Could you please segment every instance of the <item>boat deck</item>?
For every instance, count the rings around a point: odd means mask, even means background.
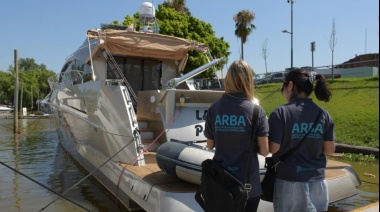
[[[158,167],[156,160],[156,152],[148,152],[144,154],[146,164],[143,166],[134,166],[126,164],[119,164],[124,167],[151,185],[156,187],[163,191],[172,192],[195,192],[199,185],[197,185],[187,182],[165,173]],[[342,162],[332,160],[328,160],[327,166],[325,171],[326,181],[344,177],[348,175],[344,168],[350,165]]]
[[[134,166],[126,164],[119,164],[121,165],[145,181],[158,188],[161,190],[169,192],[195,192],[198,187],[198,185],[186,182],[173,176],[167,174],[162,171],[158,166],[156,160],[156,153],[150,152],[148,153],[144,153],[145,161],[146,164],[143,166]]]

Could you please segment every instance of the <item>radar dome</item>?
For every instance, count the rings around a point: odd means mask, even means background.
[[[155,10],[154,5],[150,2],[145,2],[141,5],[139,13],[140,18],[141,17],[146,17],[151,18],[155,17]]]

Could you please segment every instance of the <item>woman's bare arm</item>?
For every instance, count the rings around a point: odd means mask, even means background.
[[[271,142],[270,140],[269,145],[269,149],[270,153],[274,154],[275,153],[279,151],[281,145],[274,142]]]
[[[324,153],[329,154],[333,154],[335,151],[335,142],[333,141],[324,141],[323,150]]]
[[[269,150],[268,137],[257,137],[258,143],[258,149],[259,147],[258,152],[259,154],[265,157],[266,156],[269,154]]]

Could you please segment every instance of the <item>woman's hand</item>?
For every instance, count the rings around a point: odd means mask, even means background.
[[[215,141],[210,139],[207,139],[207,143],[206,147],[210,150],[212,150],[215,146]]]

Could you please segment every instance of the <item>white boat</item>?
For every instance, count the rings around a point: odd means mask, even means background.
[[[4,105],[0,105],[0,114],[6,115],[11,113],[14,109],[14,108]]]
[[[81,47],[67,59],[59,75],[49,78],[49,84],[52,89],[51,96],[45,100],[50,105],[59,136],[61,145],[84,171],[90,173],[100,186],[117,200],[117,204],[131,210],[141,209],[154,212],[185,211],[203,211],[193,198],[198,187],[201,169],[193,169],[200,166],[203,159],[212,158],[214,152],[203,149],[206,139],[203,134],[205,116],[210,105],[222,96],[223,91],[197,90],[186,81],[225,59],[210,59],[210,62],[181,76],[187,60],[189,51],[197,51],[210,56],[207,45],[181,38],[158,34],[154,25],[147,25],[154,20],[154,8],[150,2],[144,2],[140,9],[140,18],[143,23],[140,32],[129,29],[125,30],[97,29],[87,31],[87,38]],[[347,164],[338,164],[339,168],[332,170],[329,179],[331,201],[335,201],[355,194],[359,181]],[[172,158],[175,173],[165,173],[157,163],[156,151],[160,146],[179,143],[193,144],[182,146],[180,152],[184,156],[180,158]],[[272,205],[266,202],[260,202],[259,210],[272,211]],[[178,159],[194,165],[192,171],[185,167],[177,166]],[[182,177],[192,172],[193,178]]]

